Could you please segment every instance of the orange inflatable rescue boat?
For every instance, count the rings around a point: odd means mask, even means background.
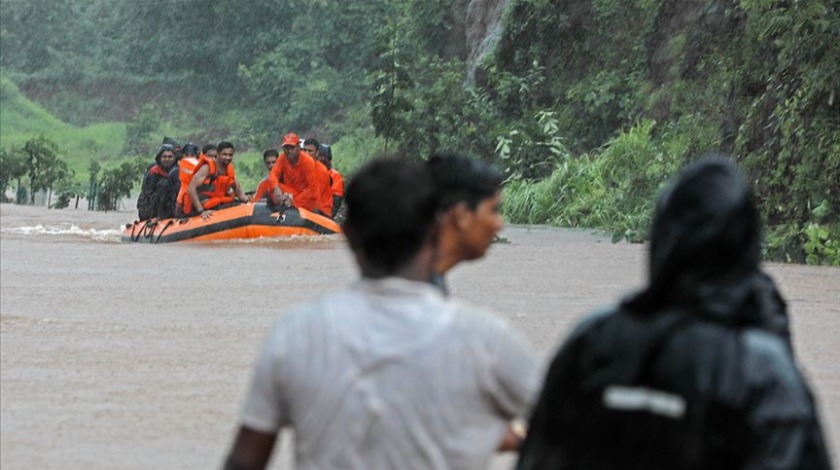
[[[320,235],[342,233],[339,225],[331,219],[294,207],[279,209],[271,209],[263,202],[242,204],[213,211],[212,217],[204,221],[200,216],[178,219],[163,219],[153,223],[146,221],[136,221],[126,225],[122,235],[122,242],[163,243],[182,241],[203,241],[256,238],[263,237],[284,237],[296,235]]]

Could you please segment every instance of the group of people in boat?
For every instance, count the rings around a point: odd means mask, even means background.
[[[275,206],[298,207],[326,217],[335,218],[344,196],[343,176],[332,165],[332,148],[314,138],[300,139],[295,133],[288,133],[283,137],[280,151],[273,149],[266,149],[262,157],[268,174],[259,184],[252,196],[248,196],[237,179],[233,162],[236,147],[229,141],[206,145],[200,149],[191,142],[181,147],[173,138],[165,138],[155,157],[155,161],[145,172],[137,205],[139,220],[153,221],[174,217],[180,218],[198,216],[205,220],[212,218],[213,211],[237,203],[264,201]]]

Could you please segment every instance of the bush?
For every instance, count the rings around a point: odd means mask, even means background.
[[[505,187],[504,214],[514,223],[545,223],[553,225],[602,229],[612,233],[614,241],[623,240],[640,242],[646,239],[651,219],[653,203],[658,193],[686,160],[684,140],[668,134],[655,139],[653,132],[655,125],[654,121],[643,121],[606,144],[598,153],[564,158],[547,179],[535,182],[516,180]]]

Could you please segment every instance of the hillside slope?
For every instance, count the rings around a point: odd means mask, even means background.
[[[37,135],[41,134],[58,144],[60,155],[78,175],[85,172],[92,159],[97,159],[106,164],[122,160],[122,150],[125,146],[126,136],[126,123],[102,123],[81,128],[70,125],[56,118],[38,104],[26,98],[12,81],[4,77],[0,77],[0,148],[10,149],[21,146],[28,140]]]

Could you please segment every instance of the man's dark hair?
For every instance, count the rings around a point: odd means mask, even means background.
[[[205,155],[206,155],[207,152],[211,150],[217,150],[217,149],[216,145],[210,144],[208,144],[203,147],[202,148],[201,153]]]
[[[428,170],[422,165],[399,158],[378,158],[367,164],[354,175],[346,190],[347,215],[343,228],[352,250],[360,255],[366,265],[361,269],[370,268],[385,275],[393,273],[416,255],[433,228],[437,209],[437,199],[435,189]]]
[[[316,139],[312,137],[311,137],[304,139],[303,145],[306,146],[312,145],[316,148],[316,152],[320,146],[320,142]]]
[[[263,160],[270,157],[275,157],[279,158],[279,154],[278,150],[274,149],[268,149],[264,151],[263,156]]]
[[[221,141],[217,146],[217,150],[218,150],[220,154],[224,149],[228,149],[228,148],[236,150],[234,146],[231,142],[227,141]]]
[[[332,161],[332,155],[331,146],[326,144],[320,144],[318,153],[322,156],[328,161]]]
[[[502,175],[493,167],[481,161],[460,155],[452,154],[435,154],[428,159],[426,166],[431,174],[438,192],[439,202],[439,209],[445,211],[461,202],[465,202],[471,210],[475,210],[479,202],[493,196],[500,188],[503,181]]]
[[[191,143],[186,143],[181,150],[182,155],[197,155],[199,151],[198,147],[195,144]]]

